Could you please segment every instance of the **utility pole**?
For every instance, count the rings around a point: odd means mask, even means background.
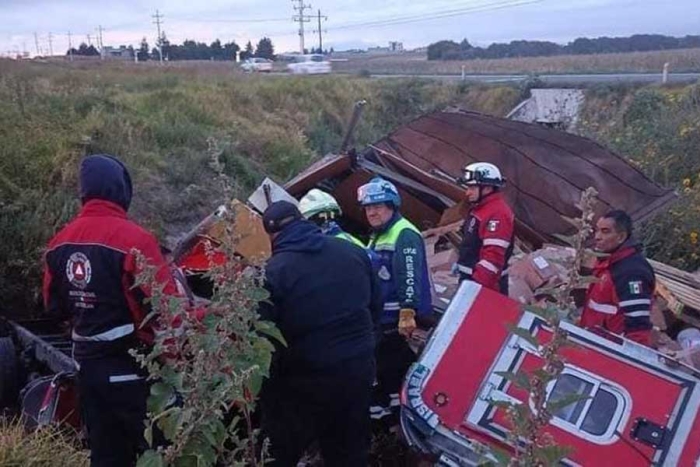
[[[41,54],[39,47],[38,35],[35,31],[34,35],[36,51],[37,56],[40,56]]]
[[[99,24],[97,30],[98,34],[97,37],[98,45],[100,52],[101,59],[104,59],[104,50],[102,31],[103,33],[103,28]]]
[[[52,56],[53,56],[53,50],[52,46],[53,40],[53,36],[51,32],[50,31],[48,35],[49,49],[49,55]]]
[[[92,35],[88,34],[87,35],[88,46],[89,46],[93,45],[91,43],[91,36]]]
[[[321,12],[319,8],[317,17],[318,21],[318,29],[313,32],[318,32],[319,40],[319,53],[323,53],[323,47],[322,36],[323,32],[327,32],[322,30],[321,23],[321,19],[328,20],[327,16],[323,16],[322,17]]]
[[[67,37],[68,35],[69,48],[68,52],[69,56],[69,59],[72,63],[73,59],[73,53],[72,40],[72,36],[71,31],[68,31]]]
[[[156,14],[152,16],[155,20],[153,23],[157,25],[157,41],[160,61],[162,65],[162,61],[163,63],[162,42],[161,27],[163,15],[161,15],[157,9]]]
[[[298,11],[300,13],[292,17],[293,22],[299,22],[300,53],[303,55],[305,53],[304,38],[304,22],[311,22],[311,16],[304,14],[304,11],[311,8],[312,5],[304,4],[304,0],[292,0],[293,3],[298,3],[298,6],[294,6],[294,10]]]

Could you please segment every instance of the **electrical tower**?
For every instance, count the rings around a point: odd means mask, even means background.
[[[36,32],[35,31],[34,35],[36,51],[37,56],[39,56],[41,55],[39,45],[38,36]]]
[[[49,49],[49,56],[53,56],[53,46],[52,48],[53,40],[53,36],[51,32],[50,31],[48,35]]]
[[[97,36],[97,40],[100,53],[101,59],[104,59],[104,54],[103,33],[103,29],[101,25],[98,25],[98,28],[96,28],[98,34]]]
[[[325,22],[328,18],[327,16],[322,16],[319,8],[317,16],[318,22],[318,29],[313,31],[318,33],[319,43],[319,53],[323,53],[323,42],[322,35],[324,32],[327,33],[327,31],[322,29],[321,24],[321,22],[322,18]]]
[[[72,62],[73,60],[73,55],[72,36],[71,31],[68,31],[67,37],[68,36],[69,47],[68,52],[70,61]]]
[[[159,10],[156,10],[156,14],[151,16],[156,20],[152,23],[157,25],[157,43],[160,61],[162,65],[163,60],[162,45],[162,40],[161,27],[163,15],[159,14]]]
[[[305,15],[304,11],[311,8],[312,5],[304,4],[304,0],[292,0],[293,3],[298,4],[294,6],[294,10],[298,11],[298,14],[292,17],[293,22],[299,22],[300,53],[303,55],[305,53],[304,38],[304,23],[310,22],[312,17],[309,15]]]

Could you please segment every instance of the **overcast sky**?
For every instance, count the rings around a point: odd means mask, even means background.
[[[316,15],[318,8],[328,19],[322,23],[324,46],[342,49],[384,45],[389,41],[402,41],[407,49],[422,46],[441,39],[461,40],[466,37],[472,44],[481,45],[518,39],[539,39],[564,43],[576,37],[623,36],[639,33],[658,33],[677,36],[700,33],[700,0],[330,0],[305,0],[313,7],[304,13]],[[18,50],[36,51],[34,32],[38,35],[39,48],[49,51],[48,36],[52,32],[54,54],[64,53],[68,44],[67,32],[72,31],[74,44],[87,41],[88,33],[94,42],[98,25],[104,27],[103,40],[105,45],[137,45],[145,35],[152,46],[156,36],[156,27],[151,16],[158,10],[164,15],[162,27],[171,42],[179,43],[188,38],[206,42],[219,38],[224,42],[234,40],[243,46],[249,39],[255,44],[260,37],[271,36],[277,52],[292,51],[299,49],[298,24],[290,21],[298,1],[284,0],[123,0],[119,1],[91,0],[0,0],[0,53]],[[307,26],[306,47],[317,47],[318,35],[310,32],[318,27],[315,17]]]

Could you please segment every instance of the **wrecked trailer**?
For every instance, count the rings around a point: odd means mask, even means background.
[[[383,139],[361,151],[327,156],[313,164],[285,185],[285,189],[297,199],[313,188],[319,188],[332,194],[343,208],[343,228],[361,238],[367,238],[369,228],[362,210],[356,201],[356,189],[376,175],[384,176],[396,184],[402,197],[402,214],[424,233],[435,290],[433,304],[443,311],[457,288],[456,278],[449,273],[450,263],[456,261],[454,250],[459,243],[459,228],[469,209],[464,199],[463,190],[456,182],[467,164],[479,161],[489,162],[498,166],[508,180],[504,193],[515,214],[516,250],[530,252],[548,244],[563,245],[560,236],[572,235],[574,227],[564,218],[576,218],[580,214],[576,205],[585,189],[593,186],[599,193],[596,214],[601,214],[613,208],[626,210],[635,222],[642,222],[671,202],[677,196],[673,190],[660,187],[618,155],[588,139],[537,125],[513,121],[452,108],[423,116],[398,129]]]
[[[397,184],[402,196],[402,213],[423,231],[429,255],[445,254],[445,263],[459,240],[459,227],[468,210],[456,181],[466,164],[481,161],[497,164],[509,181],[504,193],[515,213],[517,246],[522,251],[534,251],[546,244],[563,245],[561,237],[575,233],[567,219],[581,215],[576,205],[585,189],[592,186],[599,192],[596,215],[612,209],[625,209],[635,222],[643,222],[674,200],[676,193],[653,182],[621,157],[588,139],[532,124],[521,123],[450,108],[421,117],[358,153],[326,156],[284,186],[297,199],[313,188],[320,188],[334,195],[343,209],[346,230],[361,236],[369,230],[355,196],[357,188],[378,174]],[[453,300],[457,279],[449,284],[436,280],[439,272],[431,268],[439,310],[450,304],[419,359],[408,374],[402,395],[402,430],[409,444],[444,465],[479,465],[483,460],[479,445],[508,449],[506,417],[493,401],[524,403],[527,397],[495,372],[537,367],[539,351],[505,327],[509,321],[542,340],[549,331],[536,315],[523,311],[522,304],[470,282],[463,283]],[[700,453],[700,373],[684,362],[613,335],[602,337],[567,323],[571,337],[586,350],[567,353],[568,366],[560,378],[547,388],[550,397],[587,391],[588,402],[568,406],[554,416],[548,431],[558,443],[575,448],[565,463],[569,465],[593,465],[603,458],[635,465],[694,465]]]
[[[313,187],[326,190],[337,198],[353,228],[365,233],[368,228],[362,211],[356,201],[356,189],[375,175],[382,175],[398,185],[403,199],[402,214],[422,230],[446,225],[463,219],[467,209],[461,188],[455,183],[467,164],[480,161],[492,163],[499,167],[508,181],[504,193],[516,216],[516,236],[535,248],[546,242],[561,243],[557,236],[572,234],[572,227],[563,217],[576,218],[579,214],[576,204],[585,188],[594,187],[599,193],[598,215],[612,208],[627,210],[635,223],[642,222],[672,201],[676,196],[673,190],[659,186],[618,155],[588,139],[537,125],[513,121],[458,109],[448,109],[423,116],[398,129],[385,138],[358,153],[329,155],[312,165],[285,185],[287,191],[298,199]]]
[[[0,408],[15,408],[18,404],[23,425],[29,429],[60,423],[66,424],[81,432],[81,420],[78,408],[78,397],[75,382],[78,371],[78,364],[72,357],[72,344],[70,335],[59,320],[47,318],[42,319],[28,319],[15,321],[0,319]]]

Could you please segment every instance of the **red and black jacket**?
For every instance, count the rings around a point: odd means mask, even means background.
[[[501,193],[497,192],[487,196],[477,205],[472,209],[463,226],[463,238],[459,251],[459,260],[457,265],[461,280],[467,279],[472,280],[488,288],[505,293],[507,289],[507,279],[502,275],[513,252],[514,230],[514,215]]]
[[[78,361],[105,357],[126,355],[129,349],[143,343],[148,344],[153,341],[153,326],[140,327],[148,312],[143,302],[149,291],[147,286],[133,287],[139,270],[135,250],[140,251],[150,264],[157,268],[156,280],[164,285],[164,294],[177,295],[176,287],[154,236],[127,218],[125,208],[113,202],[99,199],[93,199],[86,202],[78,216],[51,240],[45,255],[44,300],[47,311],[72,319],[73,325],[74,356]]]
[[[628,240],[608,257],[599,258],[594,269],[594,276],[599,280],[589,286],[583,311],[580,322],[580,326],[594,330],[599,327],[645,345],[649,345],[652,326],[650,319],[650,313],[655,285],[655,276],[651,266],[641,253],[639,245]]]

